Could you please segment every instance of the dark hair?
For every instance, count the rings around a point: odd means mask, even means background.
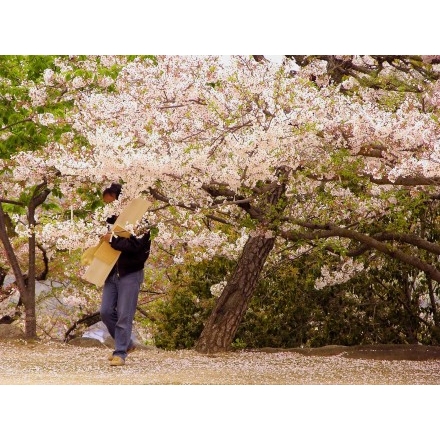
[[[110,186],[103,191],[103,196],[107,194],[111,194],[112,195],[117,199],[118,199],[120,194],[122,190],[122,185],[116,183],[112,183]]]

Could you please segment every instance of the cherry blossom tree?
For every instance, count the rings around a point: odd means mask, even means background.
[[[77,140],[72,132],[68,115],[73,106],[74,93],[69,93],[65,86],[65,81],[74,71],[73,88],[84,89],[97,79],[98,87],[104,87],[108,80],[100,78],[96,63],[94,76],[90,71],[92,61],[88,62],[89,72],[80,69],[82,60],[75,57],[62,57],[58,59],[52,56],[2,56],[0,60],[0,114],[1,118],[0,135],[0,151],[2,183],[0,194],[0,239],[3,245],[5,256],[15,277],[15,283],[20,294],[19,304],[23,303],[25,312],[25,336],[31,338],[36,336],[35,292],[35,279],[45,279],[48,272],[46,249],[36,241],[37,208],[50,209],[56,205],[43,204],[54,189],[59,209],[63,207],[59,200],[62,196],[57,181],[61,175],[57,169],[45,166],[38,157],[40,151],[52,143],[63,143],[63,139],[68,138],[72,148]],[[21,152],[35,152],[34,165],[18,177],[14,170],[20,168]],[[27,246],[14,246],[9,229],[19,227],[21,236],[27,238]],[[36,252],[37,246],[42,252],[42,260],[46,264],[41,274],[36,274]],[[63,64],[57,64],[62,58],[69,59],[69,69],[63,70]],[[27,261],[23,263],[22,252],[27,253]],[[55,80],[57,75],[65,80],[61,81]],[[81,81],[81,76],[87,78]]]
[[[53,67],[53,57],[41,57],[7,56],[0,58],[0,71],[1,109],[2,125],[0,129],[1,136],[0,151],[0,157],[8,159],[13,153],[25,150],[39,150],[51,134],[47,129],[44,118],[40,118],[42,101],[38,97],[32,94],[39,76],[45,68]],[[17,286],[26,311],[26,334],[30,337],[36,334],[35,321],[35,268],[36,246],[34,229],[36,209],[44,202],[49,192],[45,179],[33,188],[26,188],[22,187],[18,198],[12,199],[7,198],[9,190],[6,184],[7,178],[3,182],[2,194],[0,194],[0,238],[5,250],[6,255],[15,276]],[[26,208],[28,231],[28,274],[24,273],[20,266],[19,260],[10,241],[6,226],[10,219],[3,206]],[[7,176],[11,170],[6,165],[1,171],[3,176]],[[57,110],[52,102],[51,110]],[[63,130],[60,125],[56,130]]]
[[[11,179],[41,181],[47,170],[56,170],[64,204],[76,212],[86,212],[87,199],[70,190],[91,188],[92,192],[115,179],[125,185],[119,204],[98,209],[88,218],[52,219],[39,229],[39,238],[47,245],[71,250],[91,244],[109,210],[120,210],[129,199],[142,196],[156,201],[148,217],[160,229],[155,243],[164,249],[172,247],[176,264],[189,248],[193,259],[206,259],[218,254],[237,257],[236,268],[227,281],[195,349],[205,353],[228,350],[267,259],[275,253],[292,254],[304,246],[316,246],[340,256],[340,265],[345,274],[342,279],[334,269],[325,267],[317,286],[342,280],[364,269],[358,258],[367,255],[391,258],[418,269],[435,283],[440,281],[437,263],[440,247],[425,234],[422,219],[415,223],[408,212],[437,203],[439,147],[439,72],[436,57],[286,57],[282,65],[275,65],[259,57],[236,56],[225,62],[215,57],[156,56],[125,60],[110,56],[84,58],[81,72],[75,74],[67,58],[59,61],[60,70],[72,75],[46,74],[62,84],[75,103],[70,115],[73,130],[38,152],[17,153]],[[107,78],[103,88],[85,86],[97,63],[119,73]],[[41,92],[52,85],[50,81],[41,85]],[[72,140],[82,138],[83,144]]]

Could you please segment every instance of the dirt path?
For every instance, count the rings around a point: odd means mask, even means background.
[[[369,355],[346,351],[338,346],[314,351],[312,356],[310,351],[241,351],[213,356],[201,355],[189,349],[171,352],[151,348],[139,349],[129,356],[124,367],[109,367],[107,359],[110,350],[105,347],[81,347],[53,342],[2,342],[0,344],[0,385],[10,384],[45,385],[57,384],[112,385],[182,384],[221,385],[289,385],[354,384],[371,385],[375,384],[432,385],[440,384],[440,353],[433,349],[433,356],[424,350],[423,360],[406,360],[401,351],[391,356],[391,350],[371,350]]]

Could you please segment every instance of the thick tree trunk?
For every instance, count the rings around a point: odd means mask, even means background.
[[[36,292],[35,288],[36,268],[36,244],[35,233],[32,231],[35,226],[35,208],[32,203],[28,209],[28,222],[32,232],[28,240],[29,253],[28,258],[28,273],[26,295],[23,296],[23,301],[25,312],[25,338],[36,338]]]
[[[255,233],[251,235],[245,245],[235,270],[224,289],[214,309],[205,325],[200,337],[195,347],[196,351],[203,353],[211,353],[228,351],[254,292],[261,273],[268,256],[275,245],[275,233],[273,229],[278,219],[283,213],[285,206],[284,198],[286,189],[286,182],[291,169],[287,167],[281,167],[276,170],[277,181],[263,183],[257,192],[263,196],[259,206],[253,206],[249,203],[241,204],[241,208],[247,212],[252,218],[258,221],[259,225]],[[223,195],[218,188],[207,187],[206,189],[212,196]]]
[[[229,349],[242,318],[246,311],[250,300],[254,291],[265,262],[274,245],[275,239],[274,237],[267,238],[264,234],[250,237],[244,247],[243,251],[236,268],[232,276],[228,282],[207,322],[195,347],[196,351],[203,353],[208,353],[223,352]]]
[[[23,302],[25,307],[25,334],[26,338],[37,338],[36,327],[36,249],[35,228],[36,224],[35,213],[37,207],[43,204],[50,192],[45,181],[36,187],[28,207],[28,222],[31,233],[28,241],[29,247],[29,255],[28,260],[29,264],[28,273],[26,294],[23,298]]]

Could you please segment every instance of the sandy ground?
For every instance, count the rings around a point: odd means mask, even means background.
[[[256,439],[283,439],[301,437],[313,439],[334,438],[341,440],[381,438],[434,438],[438,435],[437,412],[438,389],[435,385],[440,384],[440,347],[393,348],[389,347],[347,350],[343,347],[325,347],[320,349],[293,351],[264,350],[258,351],[241,351],[212,356],[199,354],[192,350],[166,351],[150,348],[141,348],[130,354],[124,367],[110,367],[107,358],[111,351],[105,345],[86,347],[54,342],[29,342],[20,341],[0,342],[0,413],[2,417],[2,432],[7,438],[20,437],[73,440],[80,438],[189,438],[193,440]]]
[[[203,355],[191,350],[165,351],[152,348],[138,349],[128,357],[124,367],[111,367],[107,359],[111,351],[106,347],[81,347],[55,342],[27,342],[23,341],[7,342],[2,341],[0,345],[0,385],[145,385],[322,385],[326,384],[345,385],[440,385],[440,359],[407,360],[364,359],[345,357],[343,350],[334,351],[332,355],[312,356],[290,351],[240,351],[217,355]]]

